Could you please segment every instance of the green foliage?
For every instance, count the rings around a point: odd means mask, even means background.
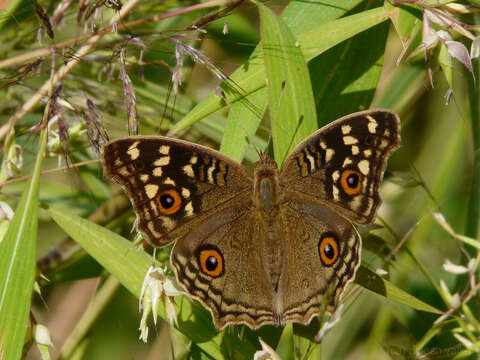
[[[41,342],[31,326],[41,322],[50,329],[55,347],[49,350],[61,359],[146,358],[250,359],[260,347],[260,338],[284,359],[339,359],[361,354],[365,359],[419,358],[427,354],[439,358],[476,358],[480,350],[480,323],[478,310],[479,224],[480,149],[478,91],[471,73],[479,80],[478,61],[464,54],[463,43],[469,46],[475,35],[467,24],[478,24],[480,19],[470,13],[477,1],[447,2],[342,0],[294,1],[282,8],[269,3],[249,2],[207,25],[208,35],[185,29],[217,9],[220,2],[144,2],[132,0],[119,6],[117,2],[91,3],[83,10],[70,4],[59,19],[58,1],[9,1],[0,20],[0,139],[3,145],[0,173],[0,231],[0,262],[0,358],[17,359]],[[403,147],[392,156],[381,191],[384,202],[374,226],[359,229],[364,240],[362,266],[344,298],[346,304],[342,317],[318,345],[314,340],[324,322],[315,321],[309,326],[264,327],[256,332],[242,325],[217,332],[206,309],[188,297],[163,294],[157,307],[143,300],[145,314],[158,312],[159,322],[140,325],[151,329],[147,345],[138,341],[140,318],[137,308],[145,276],[153,261],[151,250],[138,249],[130,240],[135,218],[128,200],[116,187],[103,179],[101,168],[96,162],[104,134],[113,139],[138,126],[140,134],[166,134],[215,147],[249,167],[258,159],[257,149],[270,151],[280,164],[297,143],[321,126],[347,113],[374,107],[392,109],[401,115]],[[155,251],[157,265],[163,269],[162,290],[172,277],[168,248]],[[177,95],[168,87],[173,73],[176,77]],[[88,304],[79,315],[72,302]],[[231,24],[227,35],[221,33],[225,19]],[[58,327],[59,320],[68,319],[71,327]],[[59,171],[57,162],[69,164],[66,172]],[[443,95],[453,92],[453,98],[447,106]],[[469,10],[460,17],[454,8]],[[173,305],[178,323],[170,318]],[[35,282],[34,262],[36,258],[38,271]],[[85,280],[95,277],[102,279],[95,283]],[[226,77],[223,68],[234,72]],[[258,29],[250,19],[258,19]],[[178,64],[180,50],[184,62]],[[437,20],[448,13],[448,20]],[[54,254],[49,248],[59,245]]]

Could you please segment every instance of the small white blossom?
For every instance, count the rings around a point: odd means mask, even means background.
[[[461,265],[457,265],[452,263],[449,259],[446,259],[444,264],[442,266],[444,270],[450,273],[455,274],[463,274],[469,272],[469,268],[465,266]]]
[[[443,214],[439,213],[434,213],[433,216],[436,221],[452,236],[455,236],[455,232],[447,222]]]
[[[9,223],[12,219],[14,215],[14,211],[12,209],[6,202],[0,201],[0,222],[5,220]]]
[[[384,269],[380,268],[376,268],[375,271],[376,274],[380,276],[384,276],[388,275],[388,271],[387,271]]]
[[[154,266],[151,266],[147,272],[141,290],[139,305],[139,309],[142,313],[142,317],[139,328],[141,332],[140,337],[142,341],[146,342],[148,337],[148,331],[147,318],[150,312],[152,313],[154,324],[156,324],[157,319],[160,308],[160,300],[165,307],[167,318],[170,325],[177,325],[176,311],[172,297],[185,294],[175,282],[165,276],[165,270]]]
[[[53,346],[51,339],[49,330],[46,326],[39,324],[37,324],[34,328],[34,333],[35,341],[39,344],[50,346]]]
[[[474,40],[471,45],[470,54],[471,59],[478,58],[480,55],[480,36],[477,36]]]
[[[49,348],[53,346],[48,328],[45,326],[40,324],[34,325],[34,338],[42,359],[43,360],[50,360],[51,358],[50,352]]]
[[[266,343],[259,337],[259,341],[262,347],[262,350],[259,350],[255,352],[254,356],[254,360],[281,360],[281,357]]]
[[[326,334],[336,325],[341,318],[342,313],[344,304],[340,304],[340,305],[335,312],[330,318],[329,320],[323,323],[322,327],[319,331],[315,338],[316,343],[317,342],[321,342],[321,341]]]

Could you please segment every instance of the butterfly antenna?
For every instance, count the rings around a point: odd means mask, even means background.
[[[167,94],[164,107],[163,110],[160,120],[159,129],[159,131],[161,131],[163,122],[166,117],[168,109],[168,105],[169,101],[172,91],[173,86],[172,81],[170,81],[168,87]],[[173,114],[173,109],[172,112]]]

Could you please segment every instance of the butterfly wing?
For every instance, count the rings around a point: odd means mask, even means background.
[[[356,223],[366,224],[371,222],[381,201],[378,190],[383,176],[387,159],[391,152],[400,145],[400,122],[397,115],[387,110],[370,110],[349,115],[337,120],[322,128],[310,136],[300,144],[296,148],[287,158],[281,171],[280,179],[282,188],[287,189],[286,197],[303,198],[307,201],[314,201],[325,204],[337,213]]]
[[[247,207],[228,210],[209,218],[198,226],[195,231],[176,242],[170,259],[177,275],[177,279],[189,294],[201,302],[211,312],[216,328],[222,329],[229,324],[246,324],[252,328],[257,328],[263,325],[276,322],[272,303],[273,295],[272,288],[265,275],[264,262],[258,247],[258,241],[262,236],[261,226],[256,220],[253,204]]]
[[[150,137],[143,136],[122,138],[112,141],[105,145],[103,153],[104,175],[119,183],[127,193],[137,214],[139,229],[152,246],[163,246],[192,232],[197,224],[203,222],[205,218],[229,208],[234,203],[238,205],[250,201],[252,179],[242,166],[218,152],[205,147],[175,139],[164,137]]]
[[[326,207],[315,204],[291,201],[285,203],[282,208],[282,219],[285,236],[283,248],[284,264],[278,295],[281,299],[283,308],[282,323],[293,322],[308,324],[313,317],[325,311],[333,313],[339,303],[345,288],[354,277],[361,260],[361,238],[352,224]]]

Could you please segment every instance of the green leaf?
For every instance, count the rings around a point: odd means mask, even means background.
[[[35,274],[35,262],[38,219],[38,193],[40,173],[46,145],[47,131],[41,132],[39,148],[35,166],[4,238],[0,245],[0,346],[3,359],[21,359],[22,350],[29,321],[29,314]]]
[[[330,48],[355,35],[387,20],[388,18],[383,8],[377,8],[316,26],[312,29],[296,35],[306,61],[308,61],[321,54]],[[256,53],[247,63],[232,74],[230,85],[223,83],[223,89],[230,105],[238,101],[242,101],[258,90],[265,87],[265,74],[263,62],[263,58]],[[213,92],[200,103],[195,106],[189,114],[171,128],[171,133],[176,133],[188,127],[214,112],[224,108],[226,106],[225,101]],[[263,106],[257,102],[256,107],[261,109]]]
[[[296,40],[286,24],[270,10],[262,4],[258,3],[261,21],[261,30],[262,46],[268,83],[268,92],[271,121],[272,121],[273,143],[275,158],[280,168],[283,161],[292,148],[317,129],[314,101],[308,69],[304,58]]]
[[[265,111],[267,106],[267,92],[264,85],[262,88],[249,94],[247,101],[238,101],[232,104],[229,113],[224,136],[220,150],[237,161],[241,161],[246,151],[251,150],[248,146],[249,142],[255,133],[262,119],[262,115]],[[284,10],[281,17],[290,28],[294,36],[316,28],[319,24],[323,24],[333,20],[341,16],[361,2],[361,0],[346,0],[342,2],[342,6],[338,6],[338,0],[324,0],[320,1],[300,2],[291,2]],[[247,63],[246,66],[259,66],[263,68],[261,61],[261,48],[257,47],[251,55],[251,62]],[[258,154],[255,154],[254,160],[258,160]],[[243,136],[237,136],[240,131]],[[263,146],[257,149],[263,151]],[[244,104],[251,104],[249,107]],[[237,72],[242,72],[240,68]]]
[[[362,265],[358,270],[356,275],[355,282],[359,285],[375,293],[397,302],[413,309],[438,314],[442,314],[442,312],[434,307],[405,292]]]
[[[247,150],[247,146],[251,143],[259,125],[262,117],[253,115],[251,110],[240,102],[236,102],[230,110],[227,122],[221,143],[220,151],[240,163],[244,157]],[[255,104],[263,102],[266,106],[264,100],[266,97],[266,88],[262,88],[250,95],[249,100]],[[265,109],[265,106],[261,111],[262,114]],[[257,154],[255,160],[259,160]],[[264,147],[259,150],[263,151]]]
[[[383,59],[388,29],[388,24],[384,23],[380,25],[363,32],[332,48],[310,62],[309,67],[312,79],[313,92],[315,93],[318,117],[318,127],[323,126],[336,119],[350,113],[368,109],[374,96],[383,66]]]

